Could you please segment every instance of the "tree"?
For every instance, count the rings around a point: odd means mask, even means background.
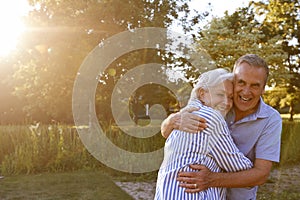
[[[257,21],[253,12],[247,8],[241,8],[231,15],[226,12],[224,18],[215,18],[199,33],[200,35],[198,41],[201,47],[206,49],[209,54],[216,63],[217,67],[226,67],[232,69],[236,60],[241,56],[248,53],[252,53],[257,54],[264,58],[273,68],[279,69],[283,68],[282,61],[286,56],[279,42],[281,39],[281,35],[276,35],[266,38],[264,33],[261,29],[261,24]]]
[[[0,58],[0,66],[1,70],[0,77],[0,92],[1,90],[0,100],[1,104],[0,109],[0,124],[11,124],[16,122],[21,123],[25,117],[25,113],[22,110],[23,103],[20,99],[16,98],[15,97],[12,93],[14,90],[14,85],[11,84],[11,80],[14,72],[13,67],[11,67],[14,63],[11,58],[12,57],[8,57],[4,58]]]
[[[284,65],[282,61],[286,58],[286,54],[282,49],[282,45],[280,42],[282,39],[282,35],[276,34],[266,37],[266,33],[262,31],[261,25],[251,8],[240,8],[230,16],[226,11],[224,18],[214,18],[209,25],[204,28],[200,33],[200,37],[198,42],[202,48],[205,48],[215,62],[218,67],[226,67],[232,69],[236,60],[241,56],[248,53],[256,54],[264,58],[268,63],[271,69],[269,85],[271,85],[275,75],[279,72],[284,70]]]
[[[268,83],[269,86],[274,89],[274,93],[279,90],[281,94],[285,94],[280,101],[276,101],[275,107],[286,106],[290,106],[289,110],[291,115],[290,120],[293,120],[293,115],[295,112],[295,106],[300,103],[299,93],[300,81],[299,55],[300,49],[300,38],[299,29],[300,23],[299,19],[300,7],[299,1],[295,0],[290,1],[282,0],[270,0],[268,1],[250,2],[248,8],[241,8],[231,15],[226,14],[224,18],[220,19],[214,19],[208,27],[199,33],[202,35],[198,42],[207,49],[216,62],[219,67],[232,67],[236,59],[243,54],[248,53],[254,53],[260,55],[268,62],[270,69],[270,77]],[[269,91],[266,95],[272,95]]]
[[[289,106],[290,118],[292,122],[296,104],[300,104],[300,31],[299,33],[300,25],[300,20],[299,16],[300,10],[300,4],[298,0],[271,0],[267,1],[264,1],[253,3],[252,4],[257,16],[262,20],[261,29],[265,35],[271,37],[275,35],[282,35],[282,43],[281,43],[283,51],[288,55],[282,62],[284,66],[284,70],[281,70],[280,73],[276,73],[276,75],[272,81],[272,86],[278,88],[282,88],[286,91],[286,95],[280,100],[282,106]]]
[[[122,31],[151,26],[168,28],[174,20],[178,20],[182,25],[185,24],[185,30],[189,31],[194,24],[199,22],[199,14],[192,18],[188,18],[190,11],[187,0],[176,1],[156,0],[151,1],[147,0],[106,0],[102,1],[94,0],[67,0],[63,1],[55,0],[28,0],[33,9],[25,19],[28,27],[28,31],[23,37],[23,42],[19,47],[19,55],[18,60],[15,64],[18,70],[14,73],[15,89],[14,94],[26,102],[24,108],[27,114],[32,118],[38,120],[43,116],[44,121],[54,120],[65,122],[72,122],[71,102],[72,102],[71,96],[73,84],[78,68],[85,57],[100,41],[114,34]]]

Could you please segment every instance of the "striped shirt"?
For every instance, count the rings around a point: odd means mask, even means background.
[[[209,107],[202,105],[199,100],[192,102],[193,106],[200,107],[200,110],[194,113],[206,119],[208,126],[205,130],[194,134],[177,130],[173,130],[169,137],[167,138],[164,149],[164,159],[159,170],[158,175],[156,189],[155,200],[199,200],[203,199],[214,200],[219,200],[226,199],[226,188],[220,188],[212,187],[197,193],[186,193],[184,188],[179,187],[179,183],[176,179],[179,171],[194,171],[188,166],[191,164],[200,164],[204,165],[213,172],[234,172],[249,169],[252,167],[252,162],[239,151],[232,139],[226,123],[223,117],[215,110]]]

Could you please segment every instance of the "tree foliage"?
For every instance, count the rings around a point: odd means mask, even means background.
[[[87,54],[102,40],[116,33],[127,30],[144,27],[161,27],[165,28],[170,26],[176,19],[186,31],[190,31],[202,14],[196,15],[190,19],[189,14],[191,11],[188,4],[189,0],[173,0],[169,1],[165,0],[105,0],[101,1],[95,0],[67,0],[63,1],[57,0],[29,0],[32,9],[24,19],[28,28],[22,39],[23,43],[17,48],[19,49],[16,57],[18,61],[14,63],[15,70],[13,82],[14,88],[14,94],[23,101],[24,110],[29,118],[41,121],[47,121],[54,120],[64,122],[72,122],[72,116],[71,106],[72,88],[78,68]],[[102,97],[106,93],[101,93]]]
[[[79,67],[84,59],[91,50],[104,39],[122,31],[151,26],[167,28],[176,21],[187,33],[195,29],[196,25],[209,14],[208,12],[191,15],[192,11],[188,4],[189,0],[98,0],[27,0],[33,8],[24,19],[28,28],[22,38],[22,42],[10,60],[0,60],[0,66],[10,66],[9,72],[1,75],[2,80],[0,87],[9,94],[0,98],[6,102],[0,109],[0,115],[1,119],[11,118],[13,112],[20,117],[49,122],[51,120],[66,122],[72,122],[72,113],[71,109],[73,84]],[[196,37],[200,52],[204,47],[218,67],[227,67],[232,68],[236,59],[246,53],[255,53],[264,58],[270,64],[271,74],[268,84],[283,95],[280,101],[266,97],[267,102],[271,99],[273,107],[290,106],[293,112],[293,106],[300,104],[299,96],[300,86],[299,53],[300,49],[299,18],[300,8],[298,0],[268,0],[257,2],[251,2],[247,8],[240,8],[230,15],[226,12],[223,18],[214,18]],[[171,55],[159,56],[154,52],[145,50],[142,57],[133,53],[111,64],[106,73],[99,80],[106,81],[107,85],[99,87],[96,98],[98,102],[107,103],[115,81],[128,71],[135,64],[141,64],[153,59],[163,63],[174,59]],[[194,76],[193,71],[186,71],[187,76]],[[183,60],[178,60],[181,64],[185,64]],[[7,102],[8,98],[15,100]],[[22,107],[24,111],[17,111]]]
[[[264,34],[270,37],[274,35],[282,35],[282,48],[287,56],[282,62],[285,70],[276,71],[276,75],[272,83],[274,87],[280,88],[284,88],[286,94],[280,102],[281,107],[288,106],[290,107],[289,111],[291,115],[290,120],[293,120],[293,116],[296,104],[300,104],[300,34],[299,30],[300,28],[300,4],[298,0],[292,0],[288,1],[284,0],[268,0],[270,1],[263,2],[253,3],[253,7],[257,15],[262,21],[261,29],[263,30]]]
[[[249,53],[257,54],[266,59],[269,63],[271,65],[278,68],[284,67],[281,63],[282,59],[285,58],[285,54],[281,47],[280,41],[282,36],[276,35],[267,38],[260,28],[261,24],[256,20],[253,12],[247,8],[241,8],[231,15],[225,14],[224,18],[214,18],[209,25],[205,27],[205,29],[200,32],[199,45],[206,49],[216,63],[217,67],[227,67],[232,69],[235,62],[242,55]]]
[[[292,115],[295,105],[300,103],[299,99],[300,73],[299,63],[300,41],[299,35],[300,17],[299,15],[300,11],[299,2],[296,0],[289,1],[281,0],[271,0],[267,1],[250,2],[248,7],[239,9],[231,15],[225,14],[224,18],[214,18],[206,28],[200,32],[199,44],[206,49],[215,61],[218,67],[227,67],[232,68],[236,59],[242,55],[249,53],[257,54],[265,59],[269,65],[270,69],[270,77],[268,83],[270,87],[275,88],[273,92],[283,94],[282,99],[277,101],[271,98],[266,98],[267,102],[276,107],[290,106],[290,112]],[[272,95],[269,91],[266,95]]]

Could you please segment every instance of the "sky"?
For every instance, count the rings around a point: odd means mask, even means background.
[[[213,9],[213,15],[216,16],[220,17],[223,16],[224,13],[227,9],[230,15],[231,14],[239,7],[247,6],[249,1],[250,0],[233,0],[229,1],[221,0],[192,0],[191,5],[191,7],[196,9],[200,11],[202,10],[206,10],[208,7],[208,3],[211,3],[212,11]]]
[[[226,11],[230,14],[231,14],[239,7],[243,7],[247,6],[250,0],[233,0],[229,1],[221,0],[191,0],[190,4],[190,8],[199,11],[200,13],[206,11],[210,11],[210,9],[212,9],[212,13],[211,11],[210,14],[203,23],[200,24],[200,27],[202,27],[208,23],[211,19],[213,17],[220,17],[224,16],[224,12]],[[180,27],[175,26],[174,24],[171,28],[171,30],[181,33],[183,32]],[[209,3],[211,4],[209,8]]]
[[[7,1],[0,1],[0,25],[1,29],[0,38],[0,57],[4,56],[10,52],[11,50],[15,48],[17,41],[17,39],[21,33],[23,31],[24,27],[20,19],[20,17],[26,13],[27,7],[28,9],[27,4],[25,0],[11,0]]]

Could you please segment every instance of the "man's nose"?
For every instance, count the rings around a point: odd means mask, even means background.
[[[243,94],[250,94],[250,90],[251,91],[249,86],[245,86],[245,88],[244,86],[242,90]]]

